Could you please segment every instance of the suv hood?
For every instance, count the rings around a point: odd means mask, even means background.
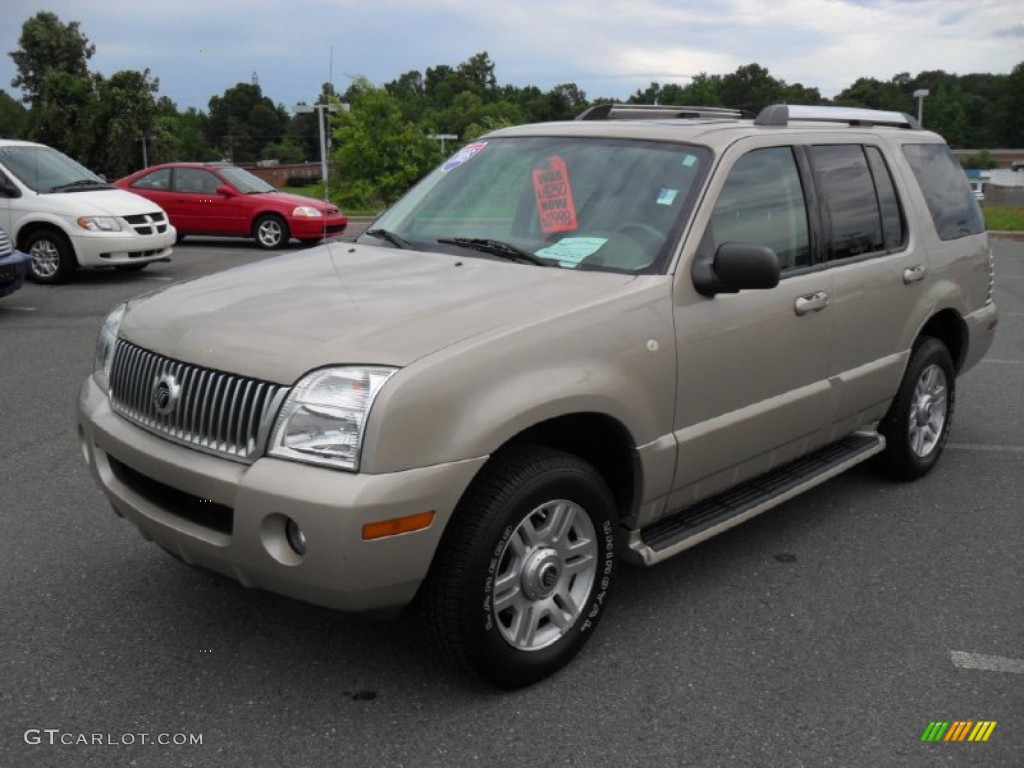
[[[311,369],[334,364],[373,364],[403,366],[444,347],[511,322],[535,321],[582,306],[633,281],[630,275],[539,267],[470,256],[397,250],[386,247],[337,243],[290,256],[278,257],[197,280],[171,286],[132,304],[122,323],[120,336],[138,345],[174,359],[283,384],[291,384]]]

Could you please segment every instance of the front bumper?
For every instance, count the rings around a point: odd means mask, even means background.
[[[459,498],[487,457],[381,475],[354,474],[266,457],[247,465],[215,457],[163,440],[131,424],[113,412],[106,397],[90,376],[81,389],[79,404],[79,436],[84,457],[117,513],[133,522],[145,536],[189,564],[205,567],[235,579],[246,586],[261,588],[304,601],[346,611],[386,610],[401,607],[410,601],[425,576],[444,529]],[[434,523],[424,530],[364,542],[362,525],[426,511],[436,511]],[[300,557],[287,543],[284,521],[293,518],[306,535],[306,554]]]
[[[170,256],[177,234],[174,226],[168,225],[165,232],[149,235],[140,235],[128,229],[118,232],[93,232],[82,230],[72,233],[72,242],[79,265],[83,267],[112,266],[141,263],[164,259]]]
[[[347,217],[343,215],[320,217],[291,217],[288,222],[291,232],[291,236],[300,240],[313,240],[340,234],[344,232],[347,226]]]

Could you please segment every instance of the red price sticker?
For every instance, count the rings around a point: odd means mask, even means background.
[[[548,168],[533,169],[533,184],[543,233],[549,233],[578,230],[578,223],[567,166],[564,160],[557,156],[551,156]]]

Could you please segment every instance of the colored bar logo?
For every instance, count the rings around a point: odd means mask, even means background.
[[[998,721],[931,721],[920,738],[922,742],[952,741],[957,742],[968,741],[975,742],[988,741]]]

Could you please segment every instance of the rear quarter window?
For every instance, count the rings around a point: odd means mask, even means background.
[[[903,150],[925,199],[939,238],[943,240],[951,240],[984,232],[986,228],[982,214],[964,173],[949,147],[944,144],[904,144]]]

